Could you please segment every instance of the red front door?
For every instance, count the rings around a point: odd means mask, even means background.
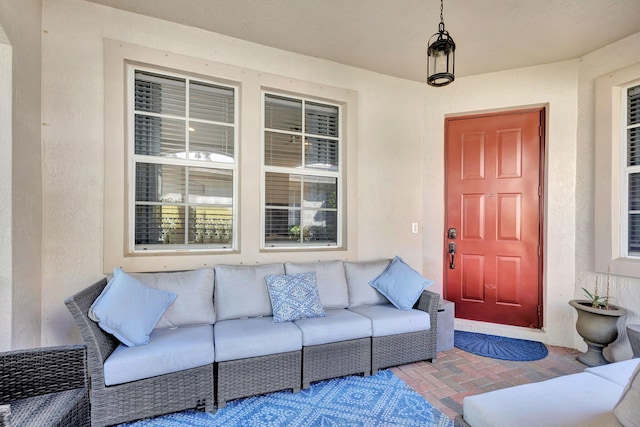
[[[455,303],[456,317],[489,322],[537,328],[541,327],[541,203],[542,186],[541,161],[544,110],[528,110],[473,117],[453,118],[446,119],[446,168],[445,297]]]

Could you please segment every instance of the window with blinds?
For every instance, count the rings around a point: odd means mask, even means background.
[[[626,178],[623,182],[626,184],[628,197],[627,202],[628,213],[627,214],[627,250],[629,256],[640,256],[640,84],[626,89],[626,97],[623,97],[624,106],[623,111],[626,111],[625,130],[624,134],[626,138],[626,165],[625,170]]]
[[[133,79],[130,114],[132,144],[130,149],[131,179],[130,201],[132,222],[130,241],[136,251],[196,249],[233,249],[234,242],[236,166],[237,88],[199,80],[184,76],[167,75],[147,70],[131,68]]]
[[[263,137],[264,179],[264,238],[263,243],[265,247],[307,247],[311,246],[330,247],[340,246],[341,195],[339,191],[341,183],[340,146],[341,141],[340,122],[341,106],[295,97],[264,93]]]

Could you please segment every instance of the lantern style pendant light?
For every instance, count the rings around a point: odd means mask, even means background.
[[[439,30],[429,40],[429,44],[427,54],[427,83],[431,86],[439,87],[449,85],[455,78],[454,72],[455,62],[455,43],[450,35],[445,29],[445,25],[443,19],[443,0],[441,0],[440,17]]]

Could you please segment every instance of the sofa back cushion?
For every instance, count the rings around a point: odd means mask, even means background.
[[[171,292],[177,295],[176,299],[167,309],[156,325],[154,329],[162,329],[186,326],[214,324],[216,320],[216,315],[213,302],[214,284],[214,273],[212,268],[205,268],[196,270],[167,273],[128,273],[134,278],[149,287]]]
[[[376,305],[389,303],[385,296],[383,295],[370,285],[370,282],[380,275],[388,266],[391,260],[376,260],[378,261],[358,262],[344,262],[345,273],[348,286],[349,308],[354,307]]]
[[[287,275],[298,274],[310,272],[316,272],[316,277],[317,285],[321,301],[324,309],[330,309],[347,308],[349,303],[347,287],[343,262],[339,260],[335,261],[321,261],[309,263],[285,263],[285,270]]]
[[[271,275],[284,275],[284,266],[280,263],[255,266],[237,266],[223,265],[215,267],[215,294],[214,299],[217,321],[249,317],[272,316],[272,311],[271,303],[264,276]]]

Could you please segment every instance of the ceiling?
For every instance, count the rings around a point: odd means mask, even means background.
[[[438,30],[440,2],[436,0],[137,0],[86,0],[93,2],[206,30],[273,47],[416,81],[426,81],[426,48],[429,37]],[[640,31],[640,0],[444,0],[444,23],[456,44],[456,76],[460,77],[573,59]]]

